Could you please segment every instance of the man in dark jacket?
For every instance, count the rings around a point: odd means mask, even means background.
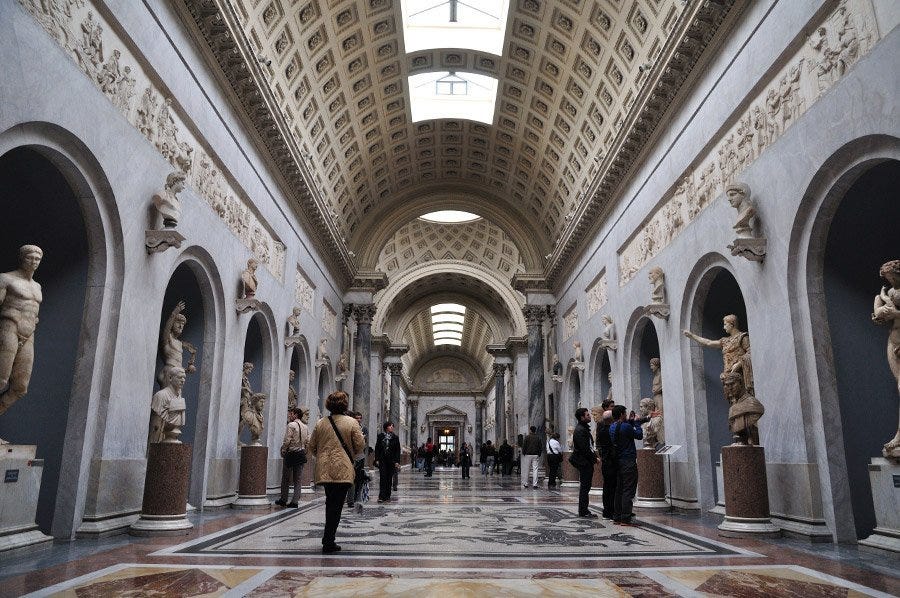
[[[538,435],[536,426],[530,426],[530,433],[523,439],[521,473],[521,480],[524,487],[528,488],[528,475],[530,470],[532,478],[532,488],[538,488],[538,474],[539,460],[543,447],[543,443],[540,436]]]
[[[589,510],[589,495],[593,474],[594,466],[597,461],[597,456],[594,448],[594,444],[589,425],[591,421],[590,411],[584,407],[576,409],[575,416],[577,423],[573,433],[573,451],[569,462],[579,470],[579,502],[578,515],[582,517],[595,518],[598,516]]]
[[[639,423],[634,420],[626,421],[626,407],[622,405],[616,405],[611,412],[614,422],[610,427],[609,433],[615,452],[617,468],[616,494],[613,519],[615,523],[623,525],[633,525],[632,505],[637,486],[638,474],[636,463],[636,452],[634,440],[643,439],[643,433]]]
[[[378,435],[375,447],[375,463],[379,470],[380,475],[379,482],[379,492],[378,503],[390,501],[392,482],[394,472],[400,469],[401,449],[399,439],[394,433],[394,426],[392,422],[388,421],[383,424],[383,433]]]
[[[503,443],[499,448],[498,454],[501,467],[501,475],[510,475],[512,470],[513,453],[513,449],[506,439],[504,439]]]
[[[602,518],[609,520],[613,520],[615,512],[615,503],[617,472],[616,461],[609,429],[613,422],[611,409],[605,409],[602,414],[602,419],[597,425],[597,447],[600,453],[601,465],[601,472],[603,480],[603,492],[602,496],[603,508]]]

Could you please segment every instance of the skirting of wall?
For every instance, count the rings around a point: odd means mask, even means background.
[[[85,517],[76,531],[76,538],[97,538],[126,533],[131,524],[135,522],[140,516],[140,511],[130,510],[116,513],[98,516]]]

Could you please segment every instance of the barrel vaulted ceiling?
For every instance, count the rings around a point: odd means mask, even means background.
[[[393,217],[422,195],[456,197],[458,206],[480,214],[485,203],[510,215],[520,230],[505,232],[534,245],[517,250],[546,257],[538,273],[552,286],[616,199],[614,193],[686,79],[737,0],[511,0],[502,56],[454,47],[405,53],[399,0],[182,0],[188,15],[295,198],[298,213],[312,226],[330,258],[349,284],[359,269],[357,254],[380,254],[383,247],[366,247],[384,226],[402,227]],[[417,73],[448,70],[489,75],[499,80],[493,124],[453,119],[412,122],[407,77]]]

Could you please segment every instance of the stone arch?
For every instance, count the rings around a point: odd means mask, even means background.
[[[264,429],[259,441],[274,445],[276,429],[281,427],[272,425],[276,420],[276,402],[274,393],[278,386],[276,376],[280,369],[280,361],[278,357],[282,352],[277,350],[276,345],[278,338],[277,328],[272,310],[268,304],[262,303],[260,309],[251,315],[244,329],[243,348],[243,362],[252,362],[255,366],[249,377],[252,389],[267,396],[265,409]],[[246,431],[241,435],[241,442],[246,442],[249,437]]]
[[[802,407],[810,419],[807,441],[813,447],[819,467],[825,518],[837,542],[854,542],[859,538],[857,517],[871,517],[871,513],[860,513],[860,507],[864,500],[857,494],[870,489],[865,473],[854,470],[846,444],[833,439],[846,439],[848,421],[834,414],[842,414],[841,381],[838,370],[840,347],[836,346],[829,321],[825,263],[832,226],[847,195],[853,191],[854,185],[879,166],[900,161],[900,139],[887,135],[870,135],[850,141],[832,154],[812,176],[801,201],[791,232],[787,275]],[[873,272],[869,294],[873,297],[883,283]],[[877,328],[873,325],[867,342],[878,342]],[[859,264],[859,268],[871,271],[873,264]],[[883,354],[876,359],[886,367],[886,361]],[[877,220],[884,221],[884,215],[879,214]],[[892,423],[895,414],[888,413]],[[862,204],[864,210],[871,204]]]
[[[571,450],[570,428],[574,428],[575,423],[574,413],[579,404],[584,405],[585,401],[582,382],[583,372],[574,366],[574,362],[570,361],[566,369],[567,375],[565,379],[565,385],[561,394],[562,398],[558,404],[556,418],[558,425],[557,430],[566,450]]]
[[[294,389],[297,394],[298,402],[298,406],[305,409],[310,409],[309,400],[310,389],[313,385],[311,361],[307,341],[304,335],[300,335],[298,344],[289,349],[289,357],[287,361],[287,368],[295,371]]]
[[[499,278],[492,272],[476,264],[454,260],[438,260],[410,270],[393,280],[377,299],[380,309],[376,312],[373,324],[373,335],[382,334],[392,305],[403,290],[429,276],[438,275],[457,274],[473,278],[486,284],[498,295],[502,302],[512,325],[511,336],[522,336],[527,333],[522,308],[524,301],[508,283]]]
[[[627,409],[637,411],[641,396],[649,396],[650,383],[652,379],[649,369],[649,358],[660,356],[660,344],[659,339],[662,325],[654,318],[644,314],[643,308],[639,308],[634,311],[629,319],[626,333],[622,348],[625,352],[622,390],[619,398],[623,399],[620,404],[626,405]]]
[[[611,350],[601,346],[600,347],[601,339],[597,338],[594,342],[591,351],[591,355],[587,371],[586,381],[585,385],[588,389],[591,399],[590,404],[584,406],[599,406],[605,400],[610,389],[609,376],[612,371],[612,358],[615,353]]]
[[[541,242],[545,234],[530,224],[531,220],[511,207],[501,198],[479,187],[456,184],[449,192],[445,183],[436,183],[402,196],[368,218],[369,226],[360,227],[353,236],[351,244],[360,255],[361,269],[374,269],[383,248],[398,229],[409,221],[436,210],[460,210],[477,214],[499,226],[513,241],[517,246],[527,271],[540,271],[543,267],[542,255],[550,249]]]
[[[170,266],[167,289],[176,273],[181,267],[190,272],[199,290],[201,301],[200,311],[203,321],[202,346],[197,348],[202,360],[197,367],[198,382],[196,412],[195,435],[192,452],[191,480],[189,490],[189,503],[201,505],[206,495],[207,479],[210,455],[217,439],[220,401],[213,400],[214,389],[221,388],[224,357],[225,321],[225,307],[224,290],[220,274],[213,258],[206,249],[198,246],[189,246],[182,251]],[[172,309],[166,305],[166,296],[160,296],[158,308],[161,314],[161,327]]]
[[[316,406],[318,410],[318,418],[324,417],[326,413],[325,400],[330,393],[333,392],[333,379],[330,375],[330,359],[326,356],[323,365],[316,364],[317,380],[317,402]],[[314,410],[310,406],[311,418]]]
[[[54,373],[52,386],[60,397],[67,393],[67,417],[61,418],[59,430],[46,433],[58,436],[54,448],[37,437],[18,437],[2,432],[10,441],[38,445],[38,457],[56,469],[55,479],[45,470],[38,507],[38,521],[42,530],[58,538],[72,538],[83,516],[98,429],[103,426],[108,403],[119,319],[124,262],[121,222],[112,188],[100,163],[84,143],[68,130],[48,122],[30,122],[16,125],[0,133],[0,157],[21,156],[47,166],[47,170],[62,179],[61,184],[71,196],[74,211],[83,220],[84,266],[80,308],[71,301],[66,302],[75,312],[66,317],[65,328],[71,331],[74,350],[66,361],[66,387]],[[48,329],[53,323],[55,281],[45,280],[41,318],[35,338],[35,365],[28,394],[9,410],[28,409],[41,391],[44,366],[40,363],[44,340],[60,340]],[[29,242],[45,245],[44,273],[53,265],[53,243],[35,235]],[[22,426],[19,419],[19,429],[30,434],[50,430],[39,424]],[[39,226],[45,234],[51,234],[50,218],[41,218]],[[3,222],[23,234],[23,230],[7,216]],[[41,452],[41,443],[54,453],[49,460]],[[63,359],[61,352],[53,354],[57,367]],[[66,252],[66,260],[75,260],[74,253]],[[38,203],[32,200],[28,208],[37,209]],[[18,209],[14,214],[21,216],[29,214]],[[17,239],[4,235],[15,246]],[[60,225],[64,232],[72,227]],[[73,329],[73,320],[81,323]]]
[[[721,354],[714,350],[704,348],[682,336],[681,341],[682,369],[687,399],[685,400],[686,438],[690,439],[688,451],[695,459],[695,473],[699,480],[700,499],[705,508],[724,500],[720,492],[723,482],[716,473],[721,447],[731,443],[731,435],[727,426],[728,407],[719,378],[722,368]],[[750,325],[741,285],[729,260],[721,254],[713,252],[702,256],[697,262],[689,275],[683,292],[679,332],[684,328],[707,338],[717,339],[723,337],[722,318],[730,313],[737,315],[741,329],[749,331]],[[698,369],[694,364],[702,364]]]

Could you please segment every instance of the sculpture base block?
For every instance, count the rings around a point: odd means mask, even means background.
[[[285,338],[284,344],[286,348],[291,348],[301,344],[303,339],[299,336],[289,336]]]
[[[184,534],[194,526],[186,518],[186,510],[191,461],[191,445],[187,444],[162,442],[150,444],[148,451],[148,457],[141,516],[129,529],[131,535],[169,535]]]
[[[779,537],[782,531],[772,523],[770,517],[764,448],[757,446],[733,445],[722,448],[722,464],[725,504],[725,521],[718,527],[720,535],[727,537]]]
[[[667,304],[661,304],[660,303],[647,305],[644,310],[645,315],[656,317],[660,319],[668,320],[670,313],[670,306]]]
[[[652,509],[664,509],[670,507],[666,499],[664,468],[664,460],[662,455],[657,455],[653,448],[640,448],[637,452],[638,483],[636,499],[633,504],[636,507]]]
[[[171,248],[180,248],[182,243],[186,238],[174,229],[163,229],[161,230],[149,230],[145,231],[145,245],[148,254],[159,253]]]
[[[36,445],[23,445],[5,444],[0,447],[0,469],[4,472],[6,481],[0,484],[0,554],[10,551],[52,542],[52,538],[39,531],[35,521],[44,463],[42,459],[36,459]]]
[[[241,314],[246,313],[252,311],[259,311],[261,308],[261,302],[254,298],[248,298],[246,299],[236,299],[235,306],[238,313]]]
[[[241,446],[241,452],[238,497],[230,506],[236,509],[269,509],[271,505],[268,499],[266,482],[267,474],[267,464],[268,448],[264,446]]]
[[[602,340],[598,343],[598,347],[602,349],[617,350],[617,340]]]
[[[880,457],[871,459],[868,469],[870,477],[877,526],[869,537],[859,541],[859,549],[889,553],[895,556],[900,553],[900,488],[895,486],[895,480],[900,479],[900,463]]]
[[[764,238],[736,238],[731,245],[727,246],[733,256],[740,256],[751,261],[759,262],[763,262],[767,251],[767,240]]]

